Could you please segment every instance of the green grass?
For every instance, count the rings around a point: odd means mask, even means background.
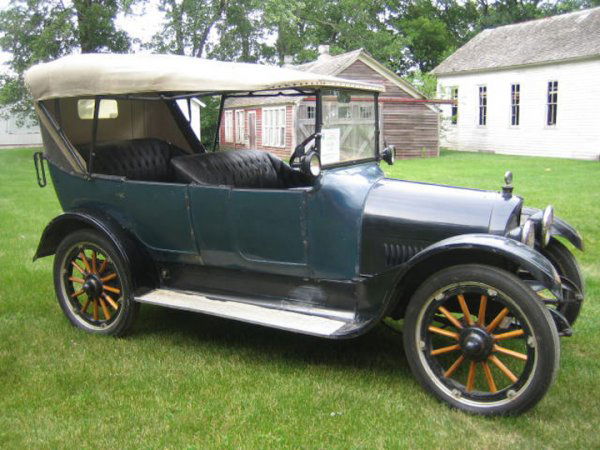
[[[282,447],[328,448],[387,447],[600,447],[600,395],[600,341],[598,334],[600,311],[600,258],[598,222],[600,215],[600,163],[445,152],[439,159],[400,161],[387,172],[393,177],[499,190],[505,169],[515,172],[515,192],[525,197],[528,205],[542,207],[551,202],[559,215],[581,229],[589,249],[579,256],[586,278],[589,296],[573,338],[562,340],[561,370],[555,385],[536,408],[522,417],[486,419],[451,410],[423,392],[410,373],[402,350],[401,336],[382,326],[356,340],[341,342],[329,341],[198,315],[145,306],[129,338],[117,339],[90,336],[68,325],[54,298],[50,258],[31,263],[43,226],[61,211],[52,188],[37,188],[30,149],[0,151],[0,447],[236,447],[249,448]]]

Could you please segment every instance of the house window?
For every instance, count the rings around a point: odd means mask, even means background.
[[[263,108],[263,145],[277,147],[285,147],[286,115],[286,107],[285,107],[267,108]]]
[[[372,105],[362,106],[363,105],[359,106],[359,117],[362,119],[369,119],[373,117],[373,107]]]
[[[478,122],[480,126],[485,126],[487,122],[487,86],[479,86],[479,122]]]
[[[225,142],[233,142],[233,111],[229,110],[225,111]]]
[[[316,107],[314,106],[306,106],[306,118],[309,119],[314,119],[316,116]]]
[[[101,99],[98,112],[98,119],[114,119],[118,117],[118,105],[116,100],[112,99]],[[77,103],[78,115],[81,120],[92,120],[94,116],[95,100],[93,99],[80,99]]]
[[[558,81],[549,81],[548,84],[547,107],[547,125],[550,126],[556,125],[557,121],[557,109],[558,87]]]
[[[453,102],[451,106],[451,124],[455,125],[457,124],[458,116],[458,87],[452,87],[451,90],[451,98]]]
[[[511,126],[518,126],[520,122],[520,84],[511,84]]]
[[[350,119],[352,116],[351,111],[351,107],[349,106],[343,105],[345,106],[338,106],[338,118],[341,119]]]
[[[238,143],[243,144],[245,139],[245,126],[244,111],[242,110],[238,110],[235,112],[236,116],[236,143]]]

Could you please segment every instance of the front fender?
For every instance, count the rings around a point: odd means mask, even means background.
[[[478,251],[496,255],[515,264],[531,273],[533,277],[557,296],[561,296],[561,285],[559,275],[550,261],[537,251],[518,241],[501,236],[485,234],[466,234],[452,237],[438,242],[426,248],[417,254],[407,262],[406,272],[431,258],[444,253],[456,251]]]
[[[155,269],[151,263],[151,259],[146,253],[140,243],[112,217],[100,211],[82,210],[77,210],[61,214],[48,223],[42,234],[37,250],[33,258],[34,261],[42,257],[54,255],[61,241],[69,234],[83,228],[90,228],[100,232],[111,241],[129,268],[135,288],[150,287],[154,285],[156,280]]]
[[[585,249],[583,240],[581,236],[575,228],[565,221],[555,216],[554,222],[550,230],[551,236],[559,236],[564,238],[570,242],[573,246],[582,251]],[[522,211],[522,215],[525,220],[530,217],[537,215],[542,215],[543,211],[539,209],[526,207]],[[523,218],[521,222],[523,223]]]

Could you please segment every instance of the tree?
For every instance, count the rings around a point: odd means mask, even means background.
[[[554,1],[534,0],[478,0],[479,17],[476,23],[476,28],[478,31],[487,28],[511,24],[575,11],[581,9],[588,8],[600,5],[600,0],[558,0]]]
[[[82,53],[90,53],[106,51],[119,52],[126,52],[130,47],[130,40],[126,32],[121,30],[117,30],[114,23],[115,18],[122,8],[127,9],[128,3],[120,4],[115,0],[73,0],[73,7],[75,11],[76,22],[74,30],[80,48]]]
[[[161,32],[154,35],[147,47],[162,53],[170,53],[200,57],[204,55],[210,34],[217,22],[221,20],[227,4],[227,0],[161,0],[159,8],[166,15]]]
[[[457,48],[470,39],[474,34],[474,24],[478,18],[477,6],[472,2],[459,2],[455,0],[390,0],[387,5],[389,13],[387,21],[388,26],[405,38],[408,60],[406,64],[407,72],[417,69],[426,73],[432,69]]]
[[[60,0],[13,0],[8,8],[0,13],[0,48],[13,56],[7,63],[10,72],[0,78],[0,105],[10,105],[10,111],[22,120],[33,116],[31,102],[23,83],[23,72],[35,63],[51,60],[72,52],[123,52],[129,49],[130,41],[126,32],[116,29],[114,21],[119,11],[127,8],[130,3],[119,3],[115,0],[74,0],[72,4],[66,4]]]
[[[360,0],[266,0],[264,4],[264,26],[276,37],[273,54],[276,60],[281,64],[286,56],[293,56],[296,63],[313,60],[317,55],[317,47],[322,44],[329,44],[332,54],[363,48],[377,59],[386,63],[394,70],[402,70],[405,59],[403,38],[386,26],[384,19],[386,12],[384,0],[374,0],[367,2]]]
[[[216,24],[215,30],[219,37],[218,43],[210,52],[209,56],[221,60],[247,62],[257,62],[264,59],[270,53],[267,49],[267,45],[262,41],[266,33],[263,20],[263,9],[262,0],[229,0],[225,8],[222,21]]]
[[[404,21],[403,28],[404,33],[407,39],[407,46],[414,62],[422,72],[428,72],[434,68],[438,63],[442,61],[445,55],[454,50],[456,44],[447,28],[446,24],[442,20],[425,16],[421,16],[416,18]]]

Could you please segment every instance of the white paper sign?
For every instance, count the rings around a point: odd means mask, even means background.
[[[340,128],[332,128],[330,129],[321,129],[321,164],[325,165],[340,162]]]

